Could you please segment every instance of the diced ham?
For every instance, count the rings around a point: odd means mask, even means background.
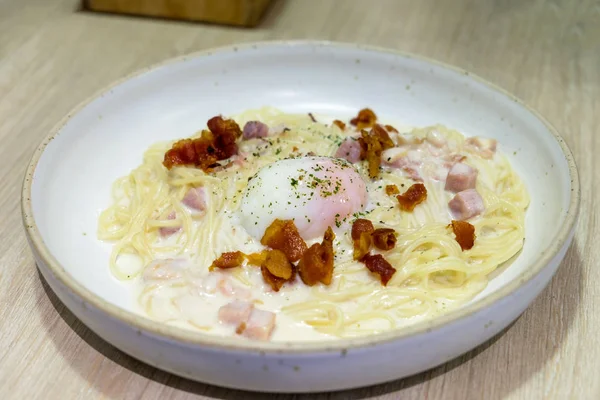
[[[194,210],[199,211],[204,211],[206,207],[205,191],[203,187],[195,187],[189,189],[182,200],[182,203]]]
[[[461,163],[455,163],[450,169],[446,179],[445,190],[447,190],[456,193],[469,189],[475,189],[478,171],[467,164]]]
[[[263,340],[268,340],[270,337],[275,326],[276,315],[272,312],[254,308],[251,313],[250,316],[246,322],[246,325],[242,335],[250,339]]]
[[[456,194],[452,200],[448,204],[454,219],[459,220],[465,220],[473,217],[483,212],[485,208],[483,200],[479,193],[474,189],[467,189]]]
[[[359,142],[351,138],[347,138],[342,143],[336,152],[335,155],[336,158],[342,158],[352,163],[356,163],[356,162],[360,161],[361,148]]]
[[[465,148],[475,153],[479,154],[482,158],[489,159],[493,158],[496,151],[497,143],[495,139],[484,138],[480,137],[470,137],[465,142]]]
[[[233,324],[237,325],[247,322],[254,309],[254,304],[248,302],[238,301],[236,300],[221,307],[218,312],[218,317],[221,322],[229,324]]]
[[[243,139],[263,138],[268,136],[269,131],[269,127],[265,124],[259,121],[249,121],[244,125],[243,132]]]
[[[161,237],[167,237],[172,235],[179,231],[181,228],[181,226],[178,226],[174,227],[163,227],[159,228],[159,233]],[[167,217],[167,220],[175,220],[176,218],[176,214],[173,210]]]
[[[407,148],[396,147],[384,151],[381,158],[383,164],[389,167],[400,169],[406,173],[410,179],[418,182],[422,182],[423,178],[418,170],[421,163],[415,155],[418,153],[414,151],[407,151]]]

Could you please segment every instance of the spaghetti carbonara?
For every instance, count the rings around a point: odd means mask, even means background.
[[[525,186],[505,157],[497,152],[495,140],[466,136],[443,126],[399,130],[359,114],[351,123],[305,115],[289,115],[272,108],[248,111],[233,118],[243,132],[235,143],[210,131],[199,132],[186,142],[153,144],[145,153],[141,165],[113,184],[111,205],[99,216],[98,237],[113,243],[109,264],[112,273],[120,280],[133,282],[140,311],[158,321],[221,335],[231,335],[260,340],[321,340],[365,335],[402,327],[464,305],[486,287],[490,274],[520,251],[524,240],[524,218],[529,199]],[[265,256],[254,263],[251,255],[264,255],[273,250],[262,237],[274,221],[292,221],[296,232],[302,239],[300,261],[284,253],[285,272],[273,272],[278,287],[264,275]],[[392,241],[382,248],[370,239],[365,242],[369,257],[378,256],[388,264],[387,277],[356,255],[358,243],[351,230],[358,219],[368,221],[376,231],[388,232]],[[301,269],[310,266],[306,254],[326,247],[324,236],[326,229],[332,228],[333,270],[328,277],[312,282]],[[452,223],[458,220],[474,231],[463,245]],[[237,264],[219,268],[217,261],[223,254],[242,255]],[[420,188],[427,193],[415,201],[411,190]],[[186,157],[200,158],[193,166]],[[403,209],[402,199],[414,202]]]

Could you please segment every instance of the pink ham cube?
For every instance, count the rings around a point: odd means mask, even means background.
[[[206,205],[205,192],[203,187],[195,187],[189,189],[182,200],[182,203],[188,207],[196,211],[202,211],[206,209]]]
[[[342,158],[352,163],[356,163],[356,162],[360,161],[360,157],[361,149],[360,145],[358,141],[351,138],[347,138],[340,146],[336,152],[335,155],[336,158]]]
[[[242,335],[248,338],[258,340],[268,340],[270,337],[275,326],[275,320],[276,316],[273,312],[257,309],[253,309],[246,323],[245,329],[243,331]]]
[[[255,138],[263,138],[268,136],[269,131],[269,127],[265,124],[259,121],[249,121],[244,125],[243,132],[243,139],[247,140]]]
[[[467,164],[461,163],[455,163],[450,169],[446,179],[445,190],[447,190],[456,193],[469,189],[475,189],[478,171]]]
[[[453,199],[449,203],[449,207],[455,220],[466,220],[482,213],[485,208],[483,199],[475,189],[467,189],[456,194]]]
[[[229,324],[233,324],[238,325],[244,323],[248,320],[254,309],[254,305],[252,303],[240,301],[236,300],[221,307],[218,312],[218,317],[221,322]]]

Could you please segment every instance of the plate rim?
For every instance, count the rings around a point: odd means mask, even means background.
[[[533,279],[547,267],[549,263],[559,252],[567,241],[576,224],[580,206],[580,183],[576,164],[571,150],[553,125],[526,103],[504,89],[464,69],[416,54],[378,46],[323,40],[275,40],[232,44],[210,48],[166,59],[135,71],[101,88],[75,106],[60,120],[56,123],[34,151],[24,176],[21,194],[21,213],[26,236],[34,254],[38,255],[54,278],[75,295],[82,304],[88,303],[104,314],[134,328],[137,334],[149,334],[187,346],[205,346],[215,350],[268,354],[300,354],[340,352],[344,354],[349,349],[363,348],[416,337],[462,320],[509,296]],[[524,271],[499,290],[475,302],[432,319],[419,322],[410,326],[362,337],[321,342],[255,342],[197,332],[158,322],[112,304],[85,287],[67,272],[49,250],[37,228],[32,209],[31,193],[36,167],[47,145],[58,135],[68,122],[84,108],[116,87],[132,79],[170,65],[202,57],[242,50],[256,50],[267,47],[311,47],[319,47],[351,49],[365,52],[384,53],[420,61],[462,74],[517,103],[538,119],[553,136],[560,147],[568,165],[571,184],[571,194],[563,225],[539,258]]]

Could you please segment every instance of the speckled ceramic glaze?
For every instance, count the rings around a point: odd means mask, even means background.
[[[491,338],[518,317],[552,278],[572,239],[579,207],[579,182],[572,155],[558,133],[542,118],[512,96],[466,72],[409,55],[381,49],[322,42],[272,42],[228,47],[181,57],[128,77],[77,107],[56,126],[35,152],[25,178],[22,203],[25,228],[40,271],[63,303],[94,332],[119,349],[154,366],[199,381],[241,389],[284,392],[324,391],[368,385],[404,377],[444,363]],[[361,338],[323,343],[262,343],[197,333],[157,323],[134,312],[134,298],[127,285],[114,279],[107,268],[110,245],[96,240],[98,212],[109,204],[110,184],[139,164],[144,150],[155,141],[187,137],[205,125],[207,119],[216,114],[231,114],[269,104],[289,112],[314,112],[347,118],[366,105],[374,109],[382,120],[412,125],[441,123],[470,135],[494,136],[526,183],[532,199],[527,213],[525,246],[516,260],[492,280],[484,292],[469,304],[442,317],[403,329]]]

